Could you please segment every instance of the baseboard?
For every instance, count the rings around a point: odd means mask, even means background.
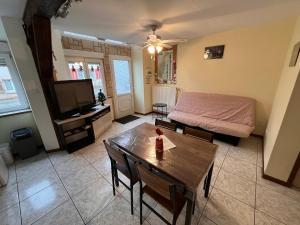
[[[288,183],[291,185],[292,185],[295,178],[299,169],[300,169],[300,153],[299,151],[298,156],[295,163],[293,168],[288,179]]]
[[[283,181],[279,179],[273,177],[265,174],[264,171],[264,147],[262,150],[262,169],[261,167],[262,171],[262,177],[265,179],[281,185],[283,186],[290,187],[291,187],[292,183],[293,182],[289,182],[289,180],[287,181]],[[264,144],[263,142],[262,144]],[[299,157],[298,158],[299,160]],[[300,160],[299,161],[300,163]]]
[[[152,112],[145,113],[141,113],[135,112],[135,114],[142,115],[146,116],[147,115],[151,114]]]
[[[262,135],[251,133],[250,136],[262,138],[263,140],[264,136]]]
[[[57,149],[44,150],[48,153],[51,153],[61,151],[63,150],[60,148],[55,148]]]
[[[276,183],[287,187],[289,187],[292,185],[287,181],[283,181],[268,175],[264,174],[264,168],[262,168],[262,170],[263,176],[261,176],[265,179]]]

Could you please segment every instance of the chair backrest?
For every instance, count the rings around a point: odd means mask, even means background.
[[[128,162],[126,156],[126,154],[118,149],[114,147],[113,147],[108,143],[104,140],[103,141],[104,145],[111,160],[115,161],[118,164],[127,168],[128,168]]]
[[[176,124],[162,120],[158,119],[156,119],[155,122],[155,126],[157,126],[169,129],[175,131],[176,131]]]
[[[210,142],[212,143],[213,141],[213,134],[205,131],[192,128],[188,127],[184,127],[183,132],[183,134],[198,138],[205,141]]]
[[[165,198],[169,200],[173,200],[172,197],[174,193],[170,193],[173,191],[175,187],[175,185],[165,179],[160,176],[158,172],[154,172],[153,169],[149,168],[147,168],[142,164],[137,164],[137,168],[141,181],[142,181],[152,189],[159,194]]]

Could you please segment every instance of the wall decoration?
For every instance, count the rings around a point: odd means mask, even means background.
[[[163,49],[160,53],[156,54],[155,55],[155,79],[156,83],[163,84],[176,84],[176,67],[177,49],[177,45],[173,45],[172,48],[168,49]]]
[[[291,59],[289,65],[291,67],[295,66],[297,63],[298,57],[299,59],[300,49],[300,42],[299,42],[295,44],[293,49]]]
[[[225,45],[217,45],[219,46],[215,46],[205,47],[204,58],[205,60],[212,59],[219,59],[223,58],[223,56]]]

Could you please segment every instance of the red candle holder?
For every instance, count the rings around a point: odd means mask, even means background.
[[[156,151],[161,152],[163,152],[163,140],[160,136],[156,138],[156,147],[155,145]]]

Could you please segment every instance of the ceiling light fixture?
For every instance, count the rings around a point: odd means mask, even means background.
[[[161,52],[163,48],[162,47],[158,45],[157,47],[156,45],[156,49],[157,53],[160,53]]]
[[[147,49],[148,51],[151,55],[154,54],[156,49],[155,48],[153,45],[150,45],[150,47],[149,45]]]
[[[64,18],[69,14],[69,11],[71,7],[71,3],[74,1],[75,2],[80,2],[83,0],[66,0],[65,3],[63,3],[57,11],[55,15],[55,18],[59,17]]]
[[[163,49],[164,48],[157,44],[157,45],[150,44],[152,45],[149,45],[147,49],[148,51],[151,55],[155,54],[155,52],[160,53]]]

